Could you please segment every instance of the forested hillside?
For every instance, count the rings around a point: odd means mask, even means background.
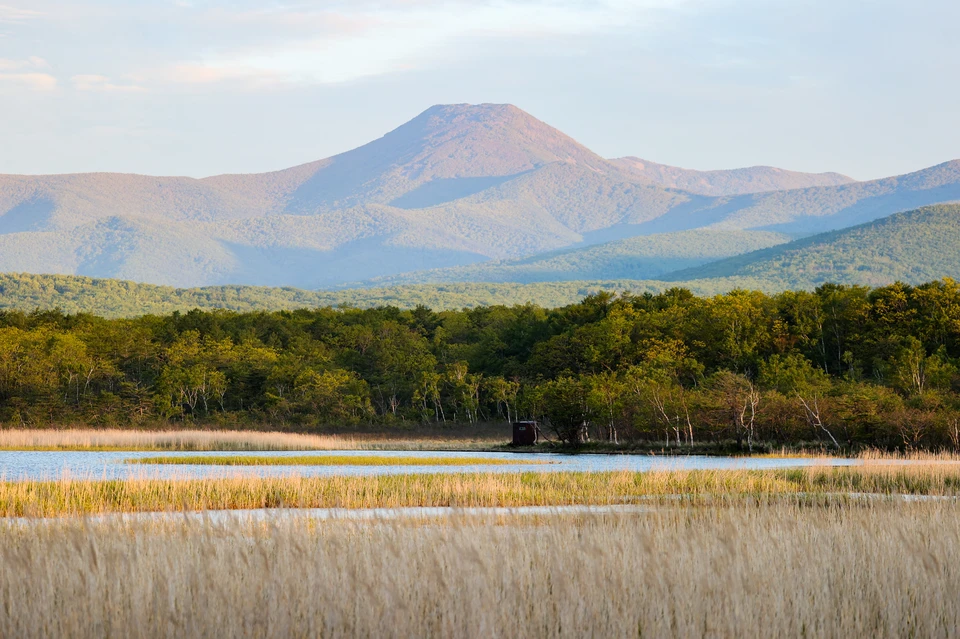
[[[771,293],[789,289],[810,290],[826,282],[879,286],[898,281],[914,284],[946,277],[960,277],[960,205],[940,205],[903,213],[851,229],[825,233],[692,268],[663,274],[669,267],[779,241],[785,237],[772,233],[708,230],[635,238],[529,259],[468,268],[421,272],[409,277],[384,280],[368,287],[326,291],[240,286],[221,286],[181,289],[113,280],[54,275],[0,274],[0,308],[26,310],[59,308],[69,313],[83,312],[109,317],[129,317],[195,309],[276,310],[346,305],[362,308],[386,305],[409,309],[421,305],[437,310],[531,303],[550,308],[572,304],[601,290],[638,293],[657,292],[679,285],[701,295],[713,295],[740,288]],[[655,273],[658,279],[638,279]]]
[[[409,310],[421,304],[434,310],[453,310],[495,305],[537,304],[546,308],[554,308],[580,302],[584,297],[601,291],[645,293],[656,292],[676,285],[657,281],[627,280],[598,280],[545,282],[528,284],[475,282],[439,284],[417,284],[358,288],[333,291],[309,291],[300,289],[241,286],[219,286],[183,289],[116,280],[56,275],[0,274],[0,309],[29,311],[58,309],[70,313],[86,313],[110,318],[131,317],[193,310],[271,311],[346,305],[362,309],[387,305]],[[720,278],[685,283],[686,287],[698,294],[712,295],[739,287],[772,292],[777,288],[751,278]]]
[[[705,299],[678,288],[656,295],[593,295],[577,304],[550,310],[531,305],[437,312],[425,308],[323,309],[263,313],[201,312],[118,320],[51,312],[0,312],[0,418],[4,425],[40,426],[82,422],[94,425],[208,424],[316,430],[374,423],[386,428],[536,417],[551,436],[569,442],[629,439],[669,448],[732,440],[745,448],[814,441],[829,447],[935,448],[960,445],[960,286],[950,279],[914,287],[898,285],[875,289],[826,285],[813,292],[786,292],[771,296],[743,290]]]
[[[659,291],[658,283],[631,281],[575,281],[524,285],[520,284],[457,283],[436,285],[411,285],[331,291],[308,291],[299,289],[240,286],[223,286],[183,289],[116,280],[56,275],[0,274],[0,309],[32,311],[59,309],[71,313],[88,313],[111,318],[140,316],[146,314],[166,314],[177,311],[224,309],[238,311],[268,311],[346,305],[364,308],[387,304],[408,309],[421,305],[437,310],[468,308],[499,304],[513,305],[529,302],[552,308],[577,302],[587,295],[603,290]],[[733,284],[725,283],[713,289],[708,281],[700,290],[715,292]]]
[[[901,281],[914,284],[944,277],[960,277],[960,204],[934,206],[906,212],[853,228],[818,235],[664,276],[669,281],[712,278],[745,278],[764,282],[777,288],[812,288],[826,282],[838,282],[876,286]]]
[[[784,234],[760,231],[699,229],[696,230],[636,237],[590,246],[545,253],[523,259],[488,262],[467,266],[416,272],[404,275],[373,280],[372,284],[381,285],[413,283],[468,282],[514,282],[521,283],[596,280],[654,280],[667,273],[715,261],[727,257],[785,243],[793,238]]]

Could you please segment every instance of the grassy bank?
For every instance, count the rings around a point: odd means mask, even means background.
[[[665,507],[646,514],[539,519],[464,519],[421,526],[413,522],[370,523],[283,521],[264,524],[181,521],[119,523],[66,520],[43,526],[0,527],[0,636],[207,636],[262,637],[270,636],[643,637],[951,637],[960,625],[960,508],[942,503],[881,503],[811,507],[785,503],[703,508]]]
[[[818,495],[844,496],[853,493],[960,496],[960,465],[950,462],[906,465],[878,462],[851,468],[814,468],[754,471],[675,471],[588,473],[469,473],[394,475],[361,477],[247,477],[204,479],[77,480],[0,482],[0,516],[52,516],[125,512],[180,511],[273,508],[364,508],[430,506],[475,507],[621,503],[636,500],[661,499],[671,504],[679,497],[694,504],[787,497],[816,501]]]
[[[813,442],[800,442],[789,447],[763,442],[755,443],[752,453],[732,440],[665,446],[662,442],[624,441],[617,444],[595,440],[575,447],[547,440],[533,446],[514,446],[508,442],[512,436],[509,426],[501,423],[485,423],[477,425],[444,428],[368,430],[319,435],[261,430],[144,430],[69,428],[29,429],[0,429],[0,451],[53,451],[244,452],[346,450],[513,452],[583,454],[606,454],[776,456],[835,456],[892,455],[869,448],[837,449]]]
[[[538,453],[584,454],[637,454],[671,456],[688,456],[692,455],[715,456],[744,456],[748,455],[809,456],[846,456],[855,455],[859,451],[839,450],[814,443],[801,443],[788,447],[780,446],[770,443],[755,443],[751,452],[745,445],[738,445],[734,440],[677,445],[673,444],[668,446],[661,442],[625,440],[617,443],[602,441],[589,441],[581,444],[573,445],[557,441],[542,441],[534,445],[515,446],[511,443],[503,443],[493,446],[492,450]]]
[[[142,465],[206,465],[229,466],[475,466],[489,466],[522,464],[527,465],[539,465],[547,462],[535,461],[519,461],[507,459],[470,457],[419,457],[397,456],[327,455],[270,457],[261,457],[245,455],[231,456],[167,456],[143,458],[126,460],[126,463]]]
[[[507,435],[497,434],[505,428],[501,426],[497,429],[488,428],[479,430],[453,429],[440,433],[436,432],[414,433],[408,431],[321,435],[273,432],[226,430],[176,430],[142,431],[115,429],[14,429],[0,430],[0,450],[35,451],[179,451],[187,452],[214,451],[246,451],[372,450],[486,450],[503,443]]]
[[[960,459],[960,453],[955,449],[903,450],[885,449],[863,446],[837,448],[813,441],[799,441],[791,445],[784,445],[773,442],[755,442],[751,450],[744,442],[739,444],[734,440],[726,440],[667,446],[662,442],[626,440],[616,443],[601,441],[590,441],[575,446],[555,441],[542,441],[534,445],[524,446],[514,446],[511,442],[491,446],[490,450],[506,452],[576,454],[639,454],[655,456],[727,456],[750,457],[809,457],[904,458],[947,458]]]

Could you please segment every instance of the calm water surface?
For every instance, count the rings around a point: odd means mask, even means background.
[[[257,476],[349,476],[403,474],[478,472],[514,473],[527,471],[546,472],[575,471],[623,471],[718,469],[767,469],[821,465],[846,466],[861,463],[856,459],[754,458],[693,456],[671,457],[643,455],[552,454],[464,452],[394,451],[297,451],[237,453],[225,452],[42,452],[0,451],[0,477],[6,480],[55,479],[67,476],[78,479],[173,478],[191,478]],[[124,460],[161,456],[219,456],[223,455],[279,458],[306,455],[375,456],[384,458],[383,466],[275,466],[263,467],[184,465],[144,465],[126,464]],[[388,464],[391,457],[439,457],[461,457],[466,464],[458,466],[405,466]],[[494,458],[506,460],[514,463],[494,466],[470,464],[469,459]],[[550,462],[533,465],[523,462]]]

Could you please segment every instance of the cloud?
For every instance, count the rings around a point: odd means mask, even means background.
[[[0,23],[17,24],[23,23],[29,20],[38,18],[43,16],[42,13],[34,10],[18,8],[6,5],[0,5]]]
[[[49,63],[41,57],[34,56],[24,59],[12,59],[0,58],[0,72],[18,71],[26,69],[32,70],[37,69],[50,69]]]
[[[349,4],[304,2],[293,5],[274,5],[269,8],[189,9],[193,23],[217,24],[218,32],[209,49],[193,59],[175,62],[141,75],[159,82],[191,85],[229,83],[259,87],[282,84],[334,84],[391,73],[446,65],[460,59],[487,55],[491,48],[487,44],[501,40],[540,41],[547,47],[551,37],[581,36],[626,29],[641,30],[655,26],[660,12],[690,4],[693,0],[584,0],[550,3],[539,0],[378,0],[357,0]],[[232,33],[237,37],[233,43],[223,34]]]
[[[79,91],[90,92],[119,93],[134,93],[145,92],[145,88],[135,84],[116,84],[108,77],[101,75],[84,74],[86,75],[76,75],[71,77],[71,82],[74,88]]]
[[[386,74],[451,66],[459,61],[503,55],[499,41],[559,50],[564,55],[572,55],[560,41],[569,36],[587,36],[612,30],[648,31],[662,12],[708,0],[277,0],[268,3],[257,0],[176,0],[127,2],[116,0],[0,0],[0,23],[41,19],[49,51],[44,51],[62,71],[65,65],[76,65],[64,73],[78,91],[125,92],[183,87],[190,90],[213,85],[251,91],[280,86],[337,84]],[[129,54],[122,57],[106,57],[88,43],[105,37]],[[27,71],[27,67],[0,66],[0,72]]]
[[[58,81],[54,76],[43,71],[50,69],[50,64],[45,60],[37,56],[31,56],[24,59],[14,59],[0,58],[0,86],[24,89],[40,92],[51,92],[57,88]]]
[[[200,87],[208,85],[223,85],[241,88],[245,90],[280,86],[287,83],[287,79],[277,72],[226,62],[221,64],[193,63],[188,62],[175,64],[144,70],[129,75],[138,87],[161,85],[165,87],[177,86],[186,87]]]
[[[54,91],[57,87],[57,80],[54,76],[43,73],[0,73],[0,86],[12,86],[24,88],[34,91],[43,92],[49,92]]]

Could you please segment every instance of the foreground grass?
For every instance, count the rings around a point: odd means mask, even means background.
[[[539,461],[523,461],[492,458],[446,457],[369,456],[347,455],[329,455],[268,457],[246,456],[172,456],[129,459],[125,463],[147,465],[207,465],[230,466],[435,466],[514,465],[518,464],[535,465],[546,463]]]
[[[425,526],[415,522],[348,523],[299,520],[261,523],[166,520],[162,522],[58,520],[45,525],[0,525],[0,637],[66,636],[169,637],[181,636],[466,637],[952,637],[960,626],[960,508],[951,502],[808,505],[781,503],[761,505],[745,502],[725,507],[667,506],[639,515],[442,520]]]
[[[0,482],[0,516],[48,517],[119,512],[187,511],[276,508],[382,508],[428,506],[471,507],[624,503],[636,500],[659,500],[673,504],[679,498],[692,504],[790,497],[809,502],[827,494],[833,498],[858,493],[960,496],[960,465],[953,463],[898,464],[876,463],[855,467],[764,470],[676,471],[585,473],[562,472],[413,474],[358,477],[252,477],[189,479],[76,480]]]
[[[39,430],[21,429],[0,430],[0,450],[15,451],[234,451],[377,450],[486,450],[503,443],[507,435],[497,434],[492,427],[481,433],[453,431],[442,435],[419,436],[403,433],[388,436],[383,434],[353,435],[315,435],[275,432],[241,431],[137,431],[114,429],[78,429]]]

